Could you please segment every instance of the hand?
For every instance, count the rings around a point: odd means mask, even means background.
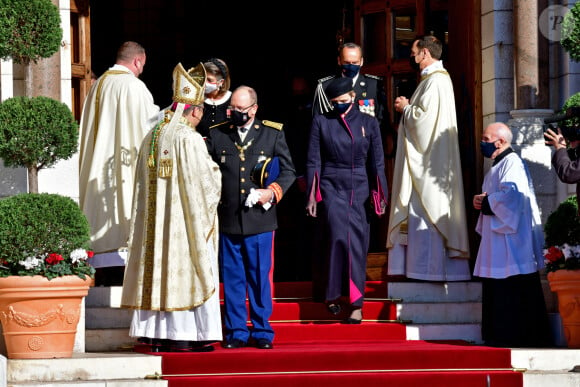
[[[408,104],[409,106],[409,101],[406,97],[402,96],[400,96],[395,99],[395,110],[400,113],[402,113],[404,109]]]
[[[556,150],[564,148],[566,148],[566,141],[564,137],[561,132],[560,128],[558,128],[558,133],[555,132],[551,129],[547,129],[547,130],[544,134],[545,141],[545,145],[553,146]]]
[[[270,189],[259,189],[255,190],[258,191],[260,195],[257,203],[261,205],[263,205],[270,202],[273,196],[273,191]]]
[[[312,199],[310,199],[306,207],[306,214],[307,216],[316,217],[317,215],[317,204],[316,200]]]
[[[473,207],[478,210],[481,210],[482,204],[484,199],[487,195],[487,193],[485,191],[484,193],[476,195],[474,195],[473,202]]]

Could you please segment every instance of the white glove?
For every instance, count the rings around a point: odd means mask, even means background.
[[[245,204],[245,206],[252,208],[258,201],[262,194],[253,188],[251,188],[250,193],[246,199]]]

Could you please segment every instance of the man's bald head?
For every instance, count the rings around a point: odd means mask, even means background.
[[[496,150],[491,156],[492,159],[502,152],[510,147],[513,137],[512,133],[510,129],[506,124],[499,122],[495,122],[490,124],[484,129],[482,137],[482,141],[488,143],[492,143],[496,146]]]

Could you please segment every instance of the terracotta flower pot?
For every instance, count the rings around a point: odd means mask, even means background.
[[[77,327],[80,317],[82,299],[88,294],[88,290],[93,281],[90,277],[84,280],[76,276],[65,276],[49,280],[41,276],[12,276],[0,279],[0,315],[7,352],[7,357],[13,359],[67,358],[72,356]]]
[[[559,311],[563,324],[564,332],[567,342],[568,348],[580,348],[580,270],[560,270],[548,273],[547,277],[549,281],[550,287],[553,292],[557,293],[558,299],[558,305]]]

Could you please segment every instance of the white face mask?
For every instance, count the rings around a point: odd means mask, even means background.
[[[209,94],[218,89],[217,83],[212,83],[206,82],[205,85],[205,93],[206,95]]]

